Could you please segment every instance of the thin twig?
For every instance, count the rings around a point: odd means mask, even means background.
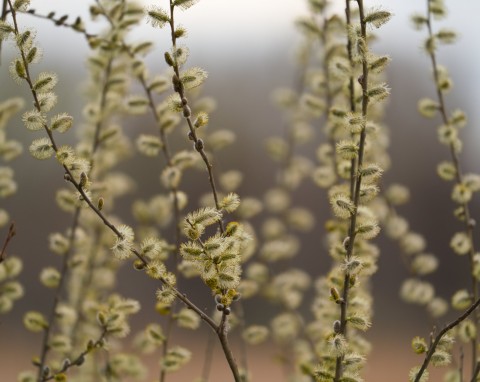
[[[354,192],[354,209],[351,215],[348,236],[346,259],[348,260],[352,257],[356,236],[356,223],[360,198],[360,190],[362,182],[362,175],[358,170],[362,168],[366,141],[366,122],[365,122],[360,132],[360,136],[358,146],[358,156],[356,162],[355,170],[352,174],[351,181],[355,186],[351,188]],[[350,285],[350,275],[348,271],[345,271],[343,285],[342,300],[340,304],[340,333],[345,336],[347,331],[347,313]],[[362,76],[360,80],[362,88],[362,117],[366,120],[369,101],[368,93],[368,64],[366,58],[362,62]],[[363,0],[357,0],[358,5],[361,31],[361,37],[367,42],[367,35],[365,17],[364,13]],[[339,356],[336,360],[335,375],[334,382],[340,382],[343,372],[343,356]]]
[[[202,382],[208,382],[212,366],[214,348],[215,346],[215,342],[213,333],[209,333],[206,347],[205,352],[204,362],[203,365],[201,378]]]
[[[472,377],[470,382],[476,382],[477,380],[477,378],[480,373],[480,362],[477,361],[476,364]]]
[[[53,303],[51,307],[48,319],[48,325],[43,333],[42,345],[40,358],[40,362],[38,368],[38,379],[41,380],[48,353],[50,349],[50,334],[54,327],[55,318],[57,313],[57,308],[59,304],[63,290],[63,287],[67,278],[70,256],[73,251],[76,231],[79,222],[80,210],[77,209],[74,216],[73,221],[68,240],[68,251],[64,254],[62,264],[58,286],[56,288]]]
[[[213,166],[207,156],[205,149],[203,140],[199,139],[198,137],[191,118],[191,110],[188,103],[189,103],[182,85],[176,86],[174,83],[174,87],[179,96],[183,106],[183,114],[189,128],[189,137],[194,143],[195,150],[199,153],[205,164],[208,173],[209,181],[215,204],[217,210],[220,210],[218,194],[213,173]],[[176,39],[174,19],[174,10],[175,6],[173,0],[170,0],[170,20],[169,22],[171,34],[172,47],[176,51]],[[179,66],[175,58],[173,65],[174,75],[174,82],[181,83]],[[222,219],[219,219],[218,223],[221,233],[224,234],[224,228]]]
[[[464,353],[463,346],[461,346],[460,349],[460,364],[459,368],[460,380],[459,382],[463,382],[464,378]]]
[[[58,374],[64,373],[72,367],[75,366],[81,366],[84,362],[86,355],[91,352],[94,348],[101,347],[105,340],[107,333],[107,329],[103,328],[102,332],[98,339],[94,342],[88,344],[85,350],[81,352],[78,356],[68,363],[64,363],[63,367],[58,371],[47,376],[40,380],[43,382],[55,379]]]
[[[219,326],[218,325],[217,335],[219,339],[226,358],[234,377],[235,382],[242,382],[241,377],[239,372],[237,363],[229,345],[227,332],[229,331],[227,327],[228,323],[228,317],[224,309],[222,316],[221,322]]]
[[[6,20],[7,12],[7,0],[3,0],[2,7],[1,17],[1,21],[5,21]],[[1,53],[2,51],[3,41],[4,40],[0,39],[0,66],[1,64]]]
[[[447,115],[447,110],[443,92],[439,85],[440,72],[435,52],[433,49],[428,51],[433,70],[435,86],[442,121],[445,125],[449,125],[449,119]],[[473,229],[475,224],[471,217],[469,202],[461,203],[464,214],[464,228],[469,240],[470,245],[469,252],[470,269],[474,270],[474,257],[476,252],[474,244],[474,240]],[[450,153],[455,169],[455,175],[457,184],[463,184],[463,173],[458,153],[453,142],[449,144]],[[477,357],[478,333],[471,342],[472,354],[472,374],[476,367]],[[432,27],[432,15],[430,9],[430,4],[431,0],[427,0],[427,25],[429,38],[434,38]],[[475,301],[479,296],[478,281],[471,271],[471,289]],[[474,321],[477,333],[479,320],[478,316]]]
[[[12,222],[9,227],[9,229],[0,253],[0,263],[1,263],[5,260],[6,256],[6,250],[10,242],[16,234],[16,229],[15,224],[16,223]]]
[[[420,369],[415,378],[414,382],[419,382],[423,374],[427,368],[439,342],[446,333],[458,325],[472,314],[476,308],[480,305],[480,297],[461,315],[442,329],[435,338],[428,351],[424,361]]]

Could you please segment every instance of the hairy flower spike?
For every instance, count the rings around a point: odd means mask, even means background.
[[[433,14],[436,19],[440,19],[446,16],[446,9],[444,4],[444,0],[432,0],[428,2],[429,7],[429,11]]]
[[[420,370],[420,368],[421,367],[417,366],[413,368],[412,368],[409,373],[409,382],[415,382],[416,380],[416,378]],[[428,382],[429,378],[429,374],[428,370],[425,370],[422,375],[419,381],[420,382]]]
[[[174,6],[177,6],[185,10],[191,7],[199,1],[197,0],[175,0],[173,3]]]
[[[0,20],[0,40],[2,40],[7,39],[10,35],[15,30],[10,24],[3,20]]]
[[[429,118],[433,118],[437,113],[439,109],[439,105],[438,102],[432,100],[427,98],[422,98],[418,103],[418,110],[422,116]]]
[[[182,308],[175,316],[176,320],[179,327],[191,330],[197,330],[200,325],[200,318],[196,313],[191,310],[187,308]]]
[[[368,318],[364,316],[361,314],[355,314],[348,317],[347,320],[353,327],[362,331],[364,331],[368,330],[371,326],[372,325]]]
[[[115,256],[120,259],[125,259],[131,256],[131,252],[133,248],[134,233],[132,228],[126,225],[121,225],[118,229],[122,237],[116,236],[116,240],[114,246],[111,248]]]
[[[161,361],[161,368],[167,372],[171,372],[179,370],[182,366],[189,362],[193,354],[187,349],[182,347],[176,346],[178,347],[169,348],[166,355]]]
[[[461,110],[457,109],[452,112],[451,117],[449,123],[457,127],[458,128],[464,128],[467,123],[467,118],[466,113]]]
[[[367,96],[373,100],[377,101],[381,101],[388,97],[390,93],[390,90],[386,84],[381,84],[370,88],[369,88],[367,92]]]
[[[46,119],[45,115],[44,115],[35,109],[34,110],[28,111],[23,114],[22,119],[22,120],[27,128],[28,129],[33,131],[43,129],[46,124]]]
[[[341,156],[344,159],[353,159],[357,157],[358,153],[358,146],[356,142],[344,140],[345,141],[341,141],[336,144],[336,150],[337,154]]]
[[[428,347],[427,343],[425,339],[417,336],[412,339],[412,343],[411,344],[413,351],[417,354],[422,354],[427,352],[428,351]]]
[[[373,57],[368,59],[369,70],[374,73],[379,73],[383,72],[391,60],[389,56],[381,56],[379,57]]]
[[[428,24],[428,20],[424,15],[420,14],[414,14],[411,16],[411,20],[413,25],[416,30],[419,30],[426,26]]]
[[[348,344],[345,338],[342,334],[335,334],[329,341],[330,348],[333,356],[338,357],[342,356],[346,353],[348,346]]]
[[[380,231],[380,227],[379,227],[377,222],[373,220],[368,220],[358,224],[356,228],[356,233],[365,239],[371,239],[377,236]]]
[[[54,154],[54,150],[49,139],[47,138],[41,138],[33,141],[29,148],[31,155],[37,159],[43,160],[49,158]]]
[[[435,271],[438,267],[438,260],[434,255],[430,254],[418,254],[413,260],[411,266],[415,273],[419,275],[424,275],[429,274]]]
[[[440,349],[436,349],[431,358],[432,365],[436,367],[441,366],[446,366],[450,364],[451,362],[451,357],[450,353]]]
[[[458,290],[452,297],[451,300],[451,304],[454,309],[462,311],[463,310],[467,309],[472,303],[472,297],[470,293],[466,290],[464,289],[460,289],[462,290]]]
[[[463,255],[467,254],[470,250],[472,245],[468,235],[464,232],[457,232],[452,238],[450,242],[450,245],[454,252],[459,255]]]
[[[454,164],[450,162],[444,161],[440,163],[439,163],[437,167],[437,173],[441,179],[448,181],[451,181],[455,179],[457,172],[457,171]]]
[[[195,128],[199,128],[208,125],[209,119],[209,118],[208,114],[204,112],[200,112],[197,116],[194,122],[194,123]]]
[[[182,73],[180,79],[183,85],[187,89],[192,89],[201,85],[205,81],[208,76],[207,72],[202,69],[198,67],[194,67],[189,69]]]
[[[234,193],[230,193],[225,197],[224,197],[220,203],[219,207],[229,213],[233,212],[239,207],[240,203],[240,199],[238,195]]]
[[[51,119],[50,128],[52,130],[57,131],[61,133],[63,133],[67,131],[72,127],[73,123],[73,117],[72,117],[66,113],[62,113],[55,116]]]
[[[267,338],[269,334],[269,331],[267,327],[263,326],[256,325],[252,325],[245,329],[242,334],[243,339],[249,344],[252,345],[257,345],[263,343]]]
[[[34,82],[33,86],[34,90],[38,93],[44,93],[49,92],[53,90],[58,81],[57,74],[44,72],[39,75],[37,80]]]
[[[222,217],[221,212],[211,207],[205,207],[195,211],[188,214],[186,220],[193,225],[197,224],[201,224],[207,226],[214,224],[219,221]]]
[[[162,28],[164,27],[166,23],[170,22],[170,18],[168,14],[165,10],[160,7],[156,6],[151,6],[147,11],[147,19],[148,21],[153,27]]]
[[[374,10],[366,15],[364,19],[364,23],[369,23],[373,25],[377,28],[381,27],[381,26],[389,21],[392,16],[390,12],[382,10]]]
[[[336,194],[330,198],[330,204],[332,205],[333,211],[337,217],[344,219],[348,219],[355,211],[355,206],[351,199],[347,196],[342,194]]]
[[[40,108],[42,112],[47,112],[51,110],[56,104],[58,100],[58,98],[56,94],[52,92],[45,92],[47,93],[42,93],[38,94],[38,100]]]
[[[156,279],[160,279],[164,277],[166,273],[166,268],[164,264],[158,261],[152,261],[147,265],[146,272],[149,277]]]
[[[18,83],[20,83],[22,79],[26,79],[26,70],[23,64],[20,59],[15,59],[11,64],[9,68],[12,76],[14,80]]]
[[[144,134],[141,134],[138,138],[136,142],[139,152],[146,156],[151,157],[157,156],[162,148],[163,144],[161,140],[156,136]]]
[[[169,80],[166,76],[158,75],[153,78],[148,87],[150,91],[160,94],[164,92],[168,89],[169,84]]]
[[[44,316],[41,313],[33,311],[31,311],[26,313],[23,320],[25,327],[29,330],[33,332],[40,332],[44,330],[48,327],[48,322]]]
[[[61,276],[59,271],[56,269],[52,267],[47,267],[42,270],[40,276],[40,280],[45,287],[50,288],[57,288],[60,281]]]

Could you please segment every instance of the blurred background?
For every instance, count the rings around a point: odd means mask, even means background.
[[[271,92],[279,86],[292,86],[295,73],[294,48],[301,41],[293,25],[295,18],[306,13],[306,5],[300,0],[202,0],[199,4],[178,16],[189,31],[190,64],[200,66],[210,73],[203,93],[218,100],[219,110],[212,116],[211,126],[233,129],[237,136],[236,145],[218,158],[223,167],[244,170],[246,177],[239,196],[261,196],[275,178],[275,166],[264,152],[264,140],[273,134],[282,134],[282,118],[271,102]],[[436,142],[436,121],[422,119],[417,112],[417,100],[423,97],[434,97],[428,58],[421,49],[425,33],[412,30],[409,18],[412,12],[424,12],[425,1],[384,1],[366,1],[367,6],[381,5],[395,14],[394,19],[381,29],[381,38],[374,44],[373,51],[393,57],[386,78],[392,91],[386,116],[391,136],[392,169],[386,176],[385,183],[400,182],[411,188],[412,200],[399,212],[409,219],[412,229],[426,236],[429,250],[440,258],[440,268],[430,279],[436,284],[438,293],[448,299],[457,289],[468,285],[466,258],[457,258],[449,248],[450,236],[461,228],[451,214],[450,187],[436,177],[436,165],[449,156],[447,149]],[[54,163],[44,163],[25,155],[12,163],[19,188],[18,193],[7,200],[5,207],[16,221],[18,233],[9,250],[25,261],[21,280],[26,288],[26,296],[17,303],[10,314],[0,317],[0,382],[14,381],[18,371],[29,367],[29,360],[39,349],[40,337],[29,333],[22,327],[21,318],[28,309],[48,310],[52,300],[52,292],[42,287],[38,279],[39,270],[45,265],[58,263],[58,258],[49,253],[47,239],[50,232],[61,230],[71,219],[55,207],[54,191],[63,185],[62,173]],[[375,305],[374,325],[366,336],[375,344],[365,374],[365,381],[382,382],[387,374],[389,382],[406,381],[409,368],[420,362],[410,349],[410,339],[416,335],[427,336],[431,328],[421,308],[407,305],[398,298],[398,290],[407,273],[400,258],[398,247],[385,238],[379,238],[382,251],[378,272],[373,278]],[[480,109],[478,105],[480,98],[480,51],[478,47],[480,3],[468,0],[446,1],[450,16],[439,25],[452,27],[460,34],[459,42],[439,49],[439,61],[449,69],[455,85],[447,100],[447,107],[465,109],[469,119],[468,127],[463,131],[464,151],[461,159],[466,172],[480,171]],[[82,92],[79,84],[86,78],[85,59],[88,49],[83,37],[65,29],[60,30],[46,22],[23,16],[19,23],[34,27],[45,55],[37,70],[51,70],[59,74],[59,104],[56,109],[70,112],[77,120],[81,119]],[[322,273],[330,269],[327,255],[320,264],[309,257],[312,251],[318,252],[322,222],[329,213],[327,202],[315,203],[319,190],[310,183],[301,188],[296,196],[300,205],[314,206],[318,224],[312,235],[305,235],[302,254],[298,260]],[[272,348],[266,345],[259,350],[252,349],[251,363],[254,380],[282,380],[281,367],[275,367]],[[125,268],[118,285],[123,294],[136,298],[153,297],[155,286],[139,274]],[[56,12],[88,17],[88,3],[71,0],[32,0],[31,5],[40,13]],[[9,77],[8,66],[15,53],[10,42],[3,49],[0,70],[0,101],[14,95],[23,95],[29,100],[25,87],[20,87]],[[147,58],[152,72],[165,70],[163,52],[170,47],[167,34],[146,26],[135,32],[156,41],[158,49]],[[16,118],[17,126],[8,130],[8,135],[22,141],[28,147],[31,136]],[[200,334],[179,340],[202,352],[205,337]],[[230,380],[220,356],[221,361],[211,382]],[[138,325],[151,321],[154,314],[147,304],[137,320]],[[188,381],[194,378],[184,373],[172,377],[171,381]],[[473,206],[473,216],[480,216],[478,199]],[[200,372],[201,359],[194,359],[193,367]],[[130,200],[126,200],[124,216],[128,217]],[[308,150],[315,148],[322,138],[320,133],[317,139]],[[338,2],[338,12],[343,12],[343,2]],[[250,315],[261,321],[253,308]],[[91,31],[102,26],[92,24]]]

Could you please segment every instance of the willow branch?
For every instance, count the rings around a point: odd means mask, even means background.
[[[12,222],[9,227],[4,243],[0,252],[0,263],[1,263],[5,260],[6,256],[6,250],[9,244],[13,238],[16,234],[16,229],[15,224],[16,223]]]
[[[360,198],[360,190],[362,182],[362,175],[358,170],[362,168],[364,155],[366,138],[366,126],[367,111],[369,102],[368,91],[368,64],[366,58],[362,62],[362,76],[360,81],[362,88],[362,116],[365,122],[360,132],[358,155],[355,168],[356,169],[352,174],[351,180],[354,185],[354,197],[353,201],[354,205],[354,210],[351,215],[348,236],[346,259],[349,260],[353,253],[356,235],[356,223]],[[347,313],[350,285],[350,274],[345,270],[343,285],[342,300],[340,304],[340,333],[345,336],[347,331]],[[357,0],[358,5],[361,30],[361,37],[366,41],[367,37],[365,17],[364,13],[363,0]],[[340,382],[343,373],[343,369],[342,365],[343,357],[339,356],[336,360],[335,375],[334,382]]]
[[[439,85],[439,80],[440,74],[435,51],[431,48],[429,55],[433,71],[436,92],[439,105],[439,109],[442,121],[445,125],[449,125],[449,119],[447,115],[447,109],[444,97],[444,93]],[[462,202],[461,206],[464,212],[464,228],[470,243],[469,255],[470,269],[473,270],[474,266],[475,247],[473,230],[475,225],[474,221],[471,217],[470,207],[469,202]],[[449,143],[449,150],[455,169],[455,175],[457,184],[463,184],[463,173],[458,153],[453,142]],[[427,0],[427,26],[429,38],[434,38],[432,23],[432,15],[430,9],[430,0]],[[476,367],[478,340],[478,335],[472,341],[472,374]],[[471,288],[474,300],[479,297],[478,283],[476,278],[471,271]],[[474,320],[475,326],[478,330],[478,318]]]
[[[215,202],[216,209],[220,210],[218,194],[213,173],[213,166],[207,156],[205,149],[203,140],[198,137],[191,118],[191,110],[189,106],[189,102],[186,96],[184,88],[180,80],[180,74],[179,65],[175,59],[173,64],[174,76],[173,80],[175,92],[179,95],[183,108],[183,116],[187,123],[189,130],[189,139],[193,141],[195,150],[199,153],[207,169],[210,186]],[[172,45],[173,49],[176,49],[176,40],[174,18],[174,10],[175,6],[173,0],[170,0],[170,19],[169,23],[170,27]],[[220,219],[218,223],[221,233],[224,233],[223,221]]]
[[[465,312],[456,319],[444,327],[438,334],[435,338],[428,351],[424,361],[420,369],[415,378],[414,382],[419,382],[423,374],[427,368],[436,349],[440,341],[445,334],[452,329],[457,326],[463,321],[471,315],[480,304],[480,299],[477,299]],[[476,368],[479,368],[477,361],[475,361]],[[475,370],[478,376],[479,371]]]

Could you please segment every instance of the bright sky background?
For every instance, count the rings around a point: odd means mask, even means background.
[[[244,108],[252,114],[264,114],[262,110],[255,110],[250,107],[259,101],[250,100],[253,91],[252,82],[263,81],[262,98],[266,101],[274,87],[291,85],[294,71],[293,54],[299,37],[293,24],[294,19],[307,13],[306,0],[200,0],[198,4],[186,11],[178,11],[177,22],[185,26],[189,32],[186,42],[190,49],[190,63],[204,68],[211,74],[206,88],[215,98],[230,76],[244,77],[251,80],[242,82],[243,89],[236,89],[236,95],[245,102]],[[390,55],[393,59],[388,72],[388,81],[392,88],[391,109],[398,108],[401,103],[409,113],[415,112],[417,98],[430,95],[420,89],[419,95],[409,95],[401,89],[410,81],[425,80],[421,85],[427,90],[431,88],[428,77],[430,64],[420,48],[425,34],[412,29],[409,19],[412,12],[425,12],[425,0],[364,0],[367,7],[384,7],[394,14],[392,20],[381,29],[381,37],[374,47],[375,52]],[[472,127],[480,124],[480,110],[477,106],[480,95],[479,76],[480,52],[478,48],[480,1],[464,0],[445,0],[450,13],[446,20],[436,23],[436,27],[453,27],[461,37],[454,45],[440,48],[439,62],[448,67],[455,84],[449,106],[465,108]],[[84,63],[88,48],[83,38],[64,28],[57,28],[44,21],[25,16],[24,21],[38,30],[38,39],[45,52],[44,67],[59,72],[65,84],[67,79],[73,85],[85,78]],[[88,6],[94,1],[62,0],[31,0],[31,6],[44,15],[53,9],[60,15],[67,13],[73,16],[80,15],[87,21],[88,30],[95,32],[101,26],[89,21]],[[135,38],[141,37],[154,41],[158,48],[146,61],[153,72],[164,71],[163,52],[169,49],[169,38],[166,30],[156,30],[146,24],[136,32]],[[331,0],[333,10],[343,14],[344,0]],[[168,0],[142,0],[145,6],[153,4],[168,6]],[[476,152],[474,140],[467,140],[466,146]],[[480,128],[467,130],[476,137],[480,138]],[[67,68],[72,78],[66,78],[61,68]],[[251,125],[258,125],[259,121],[253,121]]]
[[[300,0],[200,0],[198,4],[177,16],[180,23],[186,26],[190,33],[188,44],[194,48],[199,43],[205,51],[214,52],[218,55],[227,51],[231,55],[244,56],[246,47],[268,54],[269,48],[280,43],[289,50],[289,43],[296,37],[292,21],[298,16],[306,13],[306,1]],[[379,0],[366,1],[367,6],[382,6],[394,13],[395,17],[382,30],[384,43],[396,49],[412,49],[412,40],[418,40],[419,35],[409,27],[409,16],[414,12],[423,12],[425,1]],[[478,19],[480,12],[480,1],[464,0],[446,0],[450,13],[446,25],[455,26],[460,34],[459,47],[470,46],[467,56],[457,58],[462,60],[480,63],[480,51],[477,47],[480,30]],[[44,13],[55,9],[58,15],[67,12],[73,15],[80,15],[88,20],[88,2],[75,0],[31,0],[32,7]],[[42,27],[42,37],[54,38],[57,46],[62,49],[63,42],[71,38],[69,32],[61,33],[55,28],[45,28],[47,22],[30,20],[29,22]],[[162,39],[161,35],[148,26],[144,26],[141,33],[153,39]],[[331,8],[343,13],[344,1],[334,0]],[[145,5],[153,4],[168,5],[168,0],[152,1],[142,0]],[[79,44],[73,52],[69,45],[68,50],[74,55],[83,53],[84,48]]]
[[[215,85],[215,79],[222,81],[235,71],[240,76],[260,78],[271,91],[277,86],[283,86],[292,84],[294,48],[299,39],[292,22],[296,17],[307,14],[306,0],[201,0],[194,7],[177,15],[177,21],[190,31],[186,42],[190,49],[191,64],[203,66],[212,75],[206,86],[222,86],[222,83]],[[473,126],[480,124],[480,110],[477,106],[480,95],[479,76],[480,52],[478,48],[480,1],[464,0],[445,0],[450,12],[446,20],[436,23],[437,28],[441,26],[453,27],[461,37],[453,46],[443,47],[439,52],[439,62],[448,67],[455,85],[451,95],[460,98],[451,103],[452,107],[460,106],[465,109]],[[428,61],[420,48],[425,33],[414,31],[409,22],[411,13],[425,11],[425,0],[365,0],[367,7],[384,7],[394,14],[392,20],[381,29],[381,38],[374,48],[376,52],[390,55],[393,59],[388,73],[392,91],[392,106],[397,107],[395,97],[406,97],[400,90],[402,85],[416,78],[425,78],[424,86],[428,87]],[[74,75],[71,82],[84,79],[84,62],[88,49],[83,38],[68,30],[54,27],[44,20],[37,20],[27,16],[29,24],[38,29],[38,38],[45,52],[45,68],[58,71],[67,66]],[[32,7],[45,14],[54,9],[58,14],[80,15],[89,21],[88,6],[94,1],[62,0],[31,0]],[[145,24],[136,34],[157,43],[157,51],[147,59],[152,71],[157,72],[166,69],[161,53],[169,48],[169,38],[166,30],[158,31]],[[344,0],[331,0],[333,10],[343,14]],[[168,0],[142,0],[146,6],[153,4],[168,6]],[[88,31],[95,31],[99,26],[88,21]],[[243,97],[253,91],[246,82]],[[409,109],[415,109],[414,99],[407,99]],[[480,128],[473,131],[480,139]],[[57,55],[57,62],[49,61]],[[467,143],[474,148],[473,141]]]

